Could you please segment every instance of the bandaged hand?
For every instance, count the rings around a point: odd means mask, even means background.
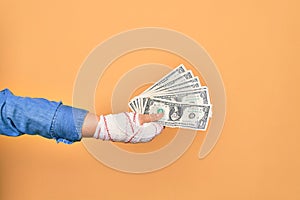
[[[98,123],[93,137],[97,139],[107,140],[117,142],[134,143],[149,142],[163,130],[163,126],[155,121],[159,120],[164,114],[149,114],[151,115],[132,113],[134,112],[124,112],[118,114],[100,115]]]

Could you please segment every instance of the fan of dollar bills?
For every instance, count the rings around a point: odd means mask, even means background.
[[[157,82],[147,89],[144,92],[130,100],[128,104],[131,110],[137,113],[144,114],[151,114],[164,113],[164,115],[158,122],[167,127],[176,127],[200,130],[206,130],[209,118],[212,116],[212,107],[209,96],[208,89],[206,86],[201,86],[200,82],[197,76],[194,76],[191,70],[187,70],[183,64],[181,64]]]

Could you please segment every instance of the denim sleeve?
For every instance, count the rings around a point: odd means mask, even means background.
[[[57,102],[51,101],[41,98],[37,98],[21,97],[13,95],[11,91],[7,89],[0,91],[0,134],[11,136],[19,136],[24,134],[39,135],[50,139],[54,139],[58,142],[62,142],[69,144],[81,140],[81,129],[86,115],[88,111],[63,105],[62,102]]]

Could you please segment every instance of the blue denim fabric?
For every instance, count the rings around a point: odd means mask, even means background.
[[[62,102],[49,101],[42,98],[37,98],[21,97],[13,95],[11,91],[7,89],[0,91],[0,134],[11,136],[19,136],[24,134],[39,135],[50,139],[54,139],[58,142],[63,142],[67,144],[72,144],[73,142],[80,141],[82,136],[81,133],[81,128],[85,117],[88,111],[63,105]]]

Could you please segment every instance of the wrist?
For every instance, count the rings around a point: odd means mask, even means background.
[[[82,137],[93,137],[94,134],[99,120],[100,118],[99,116],[93,113],[91,113],[89,112],[86,116],[83,123],[82,130]]]

